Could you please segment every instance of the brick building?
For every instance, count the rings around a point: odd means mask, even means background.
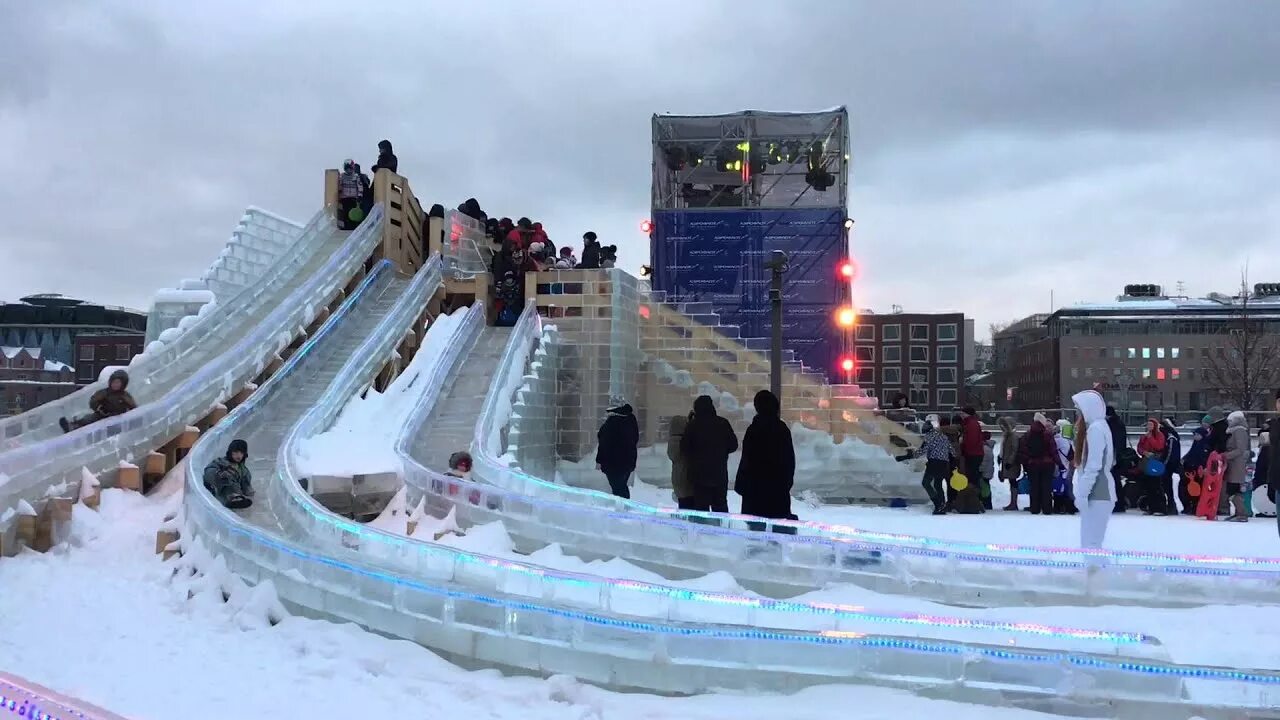
[[[74,372],[70,366],[59,362],[44,359],[41,348],[24,348],[0,346],[0,416],[18,414],[42,404],[69,394],[76,390]]]
[[[0,346],[40,349],[41,359],[76,365],[75,342],[80,333],[94,334],[117,333],[144,335],[146,330],[147,316],[143,312],[126,308],[96,304],[55,294],[42,294],[23,297],[17,302],[0,302]]]
[[[144,333],[86,333],[82,332],[77,335],[75,342],[75,368],[76,382],[82,385],[89,384],[97,380],[101,372],[107,367],[128,365],[134,356],[141,353],[144,347]]]
[[[854,335],[854,382],[881,400],[882,405],[888,405],[900,394],[907,396],[910,406],[919,410],[952,410],[961,403],[964,379],[972,372],[974,360],[974,321],[965,319],[963,313],[943,313],[939,314],[907,313],[878,314],[862,311]]]

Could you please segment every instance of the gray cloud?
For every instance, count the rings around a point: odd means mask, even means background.
[[[473,194],[493,213],[538,216],[562,244],[590,228],[620,245],[624,264],[635,268],[648,254],[636,224],[647,214],[650,114],[821,108],[844,102],[853,116],[855,249],[867,269],[858,294],[863,304],[966,310],[984,323],[1047,307],[1049,287],[1059,301],[1109,297],[1126,279],[1185,280],[1197,291],[1227,286],[1247,258],[1255,274],[1280,279],[1274,245],[1280,226],[1279,46],[1280,4],[1251,2],[859,2],[653,2],[616,9],[589,2],[364,3],[355,13],[347,2],[208,3],[8,2],[0,11],[0,152],[20,171],[21,182],[0,186],[0,207],[19,208],[0,230],[3,297],[51,290],[143,307],[153,289],[199,273],[216,254],[244,207],[252,203],[304,220],[319,207],[322,170],[349,156],[370,165],[377,140],[390,137],[419,196],[452,205]]]

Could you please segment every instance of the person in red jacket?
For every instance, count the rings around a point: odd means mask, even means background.
[[[1141,468],[1141,489],[1145,504],[1144,514],[1168,514],[1162,486],[1163,471],[1153,476],[1147,473],[1146,463],[1147,459],[1155,459],[1166,465],[1168,460],[1167,456],[1168,442],[1160,427],[1159,421],[1150,417],[1147,422],[1147,432],[1138,441],[1137,452],[1144,459]]]
[[[991,509],[991,496],[989,484],[982,479],[980,469],[982,465],[986,449],[983,437],[983,430],[975,408],[967,405],[963,410],[961,442],[961,453],[964,459],[965,474],[971,486],[978,489],[984,509]]]
[[[1030,428],[1020,441],[1018,456],[1019,462],[1025,470],[1030,480],[1030,505],[1029,509],[1032,514],[1052,514],[1053,510],[1052,486],[1057,470],[1061,465],[1055,441],[1046,425],[1039,417],[1031,423]]]

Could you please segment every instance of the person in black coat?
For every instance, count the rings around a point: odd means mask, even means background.
[[[795,458],[793,442],[788,426],[780,417],[780,401],[771,391],[762,390],[753,398],[756,415],[743,437],[741,458],[733,488],[742,498],[741,513],[771,519],[788,519],[792,517],[790,492],[794,484]]]
[[[1166,507],[1171,515],[1176,515],[1178,508],[1175,499],[1175,486],[1173,476],[1182,474],[1182,463],[1181,440],[1177,429],[1170,418],[1165,418],[1159,426],[1166,439],[1165,464],[1165,473],[1162,479],[1162,490],[1165,496]]]
[[[583,235],[584,243],[584,247],[581,260],[578,266],[581,269],[597,269],[601,268],[601,248],[595,233],[590,230]]]
[[[630,499],[628,482],[637,465],[637,450],[639,439],[639,428],[632,406],[621,397],[612,397],[607,411],[607,418],[597,434],[599,444],[596,459],[597,468],[605,474],[613,494],[624,499]]]
[[[1127,429],[1123,421],[1118,416],[1114,407],[1108,405],[1105,409],[1105,419],[1112,436],[1115,458],[1119,461],[1122,449],[1128,448]],[[1123,489],[1123,477],[1127,469],[1117,464],[1110,469],[1113,480],[1116,500],[1113,512],[1122,513],[1126,511],[1127,505]]]
[[[391,141],[384,139],[378,143],[379,154],[377,160],[371,169],[371,174],[375,175],[380,168],[384,168],[389,170],[394,173],[398,173],[398,159],[393,152]]]
[[[728,456],[739,449],[737,438],[728,420],[717,415],[711,396],[701,395],[694,402],[693,415],[681,440],[681,451],[684,455],[694,486],[694,509],[715,512],[727,512],[728,472],[727,466]]]

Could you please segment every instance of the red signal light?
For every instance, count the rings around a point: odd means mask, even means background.
[[[849,307],[845,307],[838,310],[836,314],[836,321],[839,326],[845,328],[852,328],[856,323],[857,318],[855,309]]]
[[[855,362],[853,358],[846,356],[840,361],[840,366],[843,371],[847,373],[852,373],[855,367]]]
[[[641,222],[640,227],[641,232],[647,235],[652,233],[654,227],[654,223],[650,220],[647,219]]]
[[[856,273],[856,269],[852,261],[846,260],[839,265],[839,274],[844,278],[848,280],[852,280]]]

